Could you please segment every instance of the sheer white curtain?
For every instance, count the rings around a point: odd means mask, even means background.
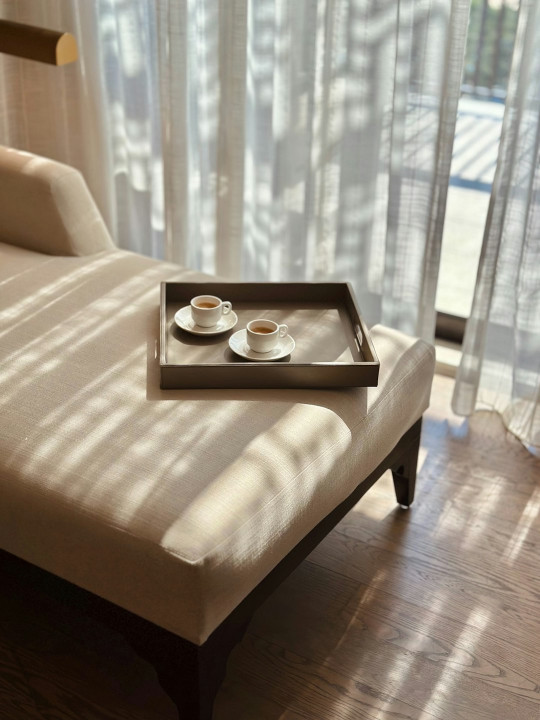
[[[489,409],[499,412],[506,426],[532,451],[540,454],[540,82],[540,7],[537,0],[521,0],[520,11],[497,166],[484,238],[472,311],[465,335],[462,360],[457,379],[453,402],[454,412],[467,415],[478,409]]]
[[[74,64],[58,67],[0,54],[0,143],[55,159],[81,169],[116,243],[125,248],[158,256],[163,255],[163,201],[159,91],[154,4],[141,0],[84,0],[0,0],[0,18],[74,33],[79,49],[79,60]]]
[[[447,187],[469,7],[469,0],[264,0],[189,0],[158,4],[164,153],[167,255],[186,264],[233,279],[266,280],[351,280],[368,321],[378,321],[431,338],[434,326],[434,303]]]
[[[71,67],[53,68],[14,58],[0,57],[0,142],[66,161],[82,170],[118,245],[240,280],[351,280],[367,321],[384,323],[428,338],[432,337],[440,245],[470,0],[162,0],[158,3],[141,0],[41,0],[0,1],[0,17],[69,30],[77,36],[82,60]]]

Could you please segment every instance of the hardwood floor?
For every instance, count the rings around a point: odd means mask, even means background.
[[[258,612],[243,641],[232,654],[225,682],[216,701],[214,720],[540,720],[540,461],[527,453],[493,414],[481,413],[468,420],[452,415],[449,406],[453,380],[437,375],[430,409],[425,416],[416,499],[409,512],[396,508],[391,477],[385,475]],[[174,720],[175,709],[160,688],[152,668],[136,656],[121,637],[68,607],[61,607],[19,579],[0,575],[0,720]]]

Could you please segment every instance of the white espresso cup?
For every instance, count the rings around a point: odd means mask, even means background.
[[[277,344],[279,340],[288,334],[288,327],[285,323],[280,325],[272,320],[264,319],[256,319],[249,322],[246,328],[247,342],[251,350],[260,353],[266,353],[271,351]]]
[[[210,295],[199,295],[190,300],[192,320],[198,325],[202,327],[211,327],[217,324],[223,315],[230,313],[233,305],[228,301],[223,301],[218,297]]]

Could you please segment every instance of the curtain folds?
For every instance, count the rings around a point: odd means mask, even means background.
[[[41,2],[0,0],[0,17],[72,31],[78,39],[82,59],[72,66],[53,68],[14,58],[0,58],[0,142],[71,163],[82,171],[118,245],[237,280],[349,280],[368,323],[380,322],[431,339],[443,222],[470,0],[165,0],[155,3],[144,0],[45,0]]]
[[[463,355],[457,378],[452,407],[456,413],[467,415],[479,409],[495,410],[500,414],[506,426],[533,452],[540,453],[540,88],[540,8],[535,0],[521,0],[520,11],[497,165],[484,237],[471,316],[468,322],[463,347]]]
[[[213,0],[189,0],[185,3],[162,2],[158,7],[164,150],[167,256],[201,270],[240,280],[350,280],[369,323],[378,321],[432,339],[435,319],[434,303],[446,196],[470,0],[317,0],[233,0],[217,3]]]

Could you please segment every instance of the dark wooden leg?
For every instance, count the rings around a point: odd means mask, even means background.
[[[209,674],[205,667],[206,658],[204,650],[197,646],[181,639],[172,638],[167,642],[162,642],[150,652],[148,646],[144,647],[131,643],[137,651],[151,663],[156,671],[161,686],[177,707],[179,720],[211,720],[213,703],[218,686],[208,678]]]
[[[219,627],[201,647],[166,632],[161,640],[149,647],[147,643],[141,653],[151,662],[156,670],[160,684],[178,708],[179,720],[211,720],[214,701],[220,686],[225,676],[227,661],[232,650],[240,641],[247,627],[249,619],[242,623],[228,622]]]
[[[410,442],[406,447],[402,455],[391,467],[396,497],[397,501],[402,507],[407,508],[411,505],[414,499],[421,432],[421,419],[410,429]]]
[[[228,658],[235,645],[239,643],[251,619],[251,614],[242,616],[234,612],[216,629],[203,645],[199,646],[108,603],[103,606],[103,601],[99,601],[96,616],[122,635],[137,653],[154,667],[161,686],[177,707],[179,720],[212,720],[213,703],[225,675]]]
[[[177,707],[179,720],[211,720],[214,700],[225,671],[226,662],[227,658],[222,655],[213,658],[204,647],[200,647],[178,638],[177,642],[172,641],[168,648],[162,647],[158,658],[154,652],[151,658],[146,648],[141,654],[145,655],[152,663],[156,671],[160,684]]]

